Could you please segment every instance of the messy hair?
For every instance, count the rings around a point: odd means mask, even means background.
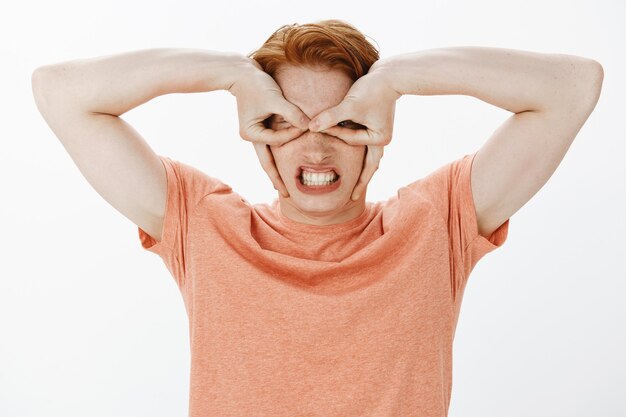
[[[283,25],[272,34],[261,47],[246,56],[257,61],[265,72],[274,77],[279,67],[283,64],[289,64],[313,67],[321,66],[340,70],[346,74],[354,81],[367,73],[373,63],[379,59],[379,51],[366,39],[365,35],[348,23],[335,19],[318,21],[314,23]]]

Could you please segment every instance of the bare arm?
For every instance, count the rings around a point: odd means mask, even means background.
[[[548,54],[508,49],[480,47],[453,47],[435,49],[395,56],[375,63],[372,70],[376,67],[385,72],[390,86],[399,94],[436,95],[454,94],[469,95],[515,113],[499,127],[477,153],[473,165],[471,181],[478,222],[479,233],[487,237],[528,201],[547,181],[559,165],[577,134],[595,107],[600,95],[604,74],[602,66],[596,61],[588,58],[562,54]]]
[[[41,66],[33,72],[33,88],[38,106],[61,105],[69,110],[98,114],[120,115],[158,96],[171,93],[182,93],[205,92],[229,88],[234,82],[237,68],[250,64],[241,54],[184,48],[156,48],[129,52],[86,59],[82,59]]]
[[[596,100],[599,93],[599,83],[602,67],[597,61],[583,57],[561,54],[551,54],[500,48],[469,46],[438,48],[397,55],[379,61],[372,67],[383,67],[388,74],[391,86],[401,95],[407,94],[424,95],[447,95],[452,94],[469,95],[496,106],[514,113],[529,111],[552,110],[559,107],[587,107]]]
[[[243,55],[193,49],[169,49],[161,48],[136,51],[87,59],[76,60],[38,67],[32,74],[32,86],[35,102],[45,120],[89,183],[102,197],[134,223],[160,241],[166,198],[167,185],[164,166],[145,140],[120,115],[160,95],[172,93],[206,92],[230,87],[250,62]]]

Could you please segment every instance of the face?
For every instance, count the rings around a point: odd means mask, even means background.
[[[285,215],[299,222],[322,225],[345,222],[360,215],[365,206],[365,193],[356,201],[350,200],[351,194],[362,171],[366,149],[366,145],[351,145],[336,137],[319,132],[306,131],[300,136],[280,146],[269,146],[279,173],[290,195],[287,199],[279,195],[281,210]],[[353,83],[350,77],[337,69],[317,68],[284,65],[279,68],[274,77],[287,100],[297,106],[311,119],[323,111],[340,103]],[[297,184],[302,165],[314,166],[335,166],[340,179],[338,188],[332,191],[318,194],[310,194],[302,191]],[[269,127],[278,130],[291,127],[281,116],[275,115],[269,119]]]

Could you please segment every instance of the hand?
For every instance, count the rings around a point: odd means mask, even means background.
[[[385,73],[375,63],[367,74],[358,79],[351,87],[343,100],[336,106],[322,112],[310,121],[308,128],[315,133],[320,131],[339,138],[350,144],[357,145],[367,145],[367,149],[365,163],[359,179],[352,193],[352,200],[356,201],[365,190],[374,173],[378,168],[384,152],[383,147],[391,142],[395,109],[395,102],[401,95],[390,86],[385,77]],[[362,125],[362,129],[353,129],[345,126],[349,121]]]
[[[281,178],[268,145],[281,145],[300,136],[304,131],[308,130],[309,119],[299,108],[285,99],[280,88],[271,76],[264,72],[259,64],[255,60],[250,59],[251,65],[245,69],[228,90],[232,94],[236,97],[239,121],[239,132],[242,139],[252,142],[260,162],[276,189],[285,197],[289,196],[287,189]],[[276,131],[268,127],[264,121],[274,114],[280,115],[292,125],[288,128]]]

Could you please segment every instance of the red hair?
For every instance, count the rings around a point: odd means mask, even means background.
[[[333,19],[319,21],[315,23],[283,25],[272,34],[259,49],[246,55],[258,62],[266,73],[273,77],[281,64],[290,64],[313,67],[320,66],[341,70],[355,81],[360,77],[366,74],[373,63],[379,59],[379,51],[365,37],[359,30],[347,23],[340,20]]]

